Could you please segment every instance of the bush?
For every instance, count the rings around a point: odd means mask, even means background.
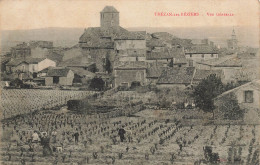
[[[10,82],[10,86],[18,87],[22,87],[24,85],[22,80],[21,80],[17,78],[15,79]]]
[[[131,83],[131,87],[129,88],[133,89],[142,85],[141,84],[139,81],[134,81]]]
[[[98,91],[104,90],[105,84],[105,83],[102,78],[101,78],[96,77],[92,79],[90,83],[89,88],[93,90],[100,90]]]

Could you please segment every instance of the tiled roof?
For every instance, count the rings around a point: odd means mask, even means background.
[[[23,62],[30,64],[36,64],[40,62],[45,59],[47,58],[27,58],[25,59],[16,59],[9,61],[6,65],[12,66],[16,66]]]
[[[138,69],[146,69],[145,62],[141,61],[136,61],[134,62],[129,62],[123,63],[120,65],[114,67],[115,70],[123,70]]]
[[[69,67],[67,67],[73,71],[73,73],[74,73],[78,75],[84,77],[82,76],[94,77],[95,75],[95,74],[89,71],[82,68]]]
[[[126,31],[120,34],[120,35],[116,33],[115,38],[113,39],[118,40],[127,40],[125,39],[132,40],[144,40],[146,35],[146,32],[144,31],[127,31],[126,33]]]
[[[10,61],[5,65],[10,66],[16,66],[24,62],[27,63],[24,59],[15,59]]]
[[[55,76],[60,77],[66,77],[68,73],[70,70],[69,68],[55,67],[51,68],[49,68],[47,72],[47,77],[51,77]]]
[[[63,55],[52,51],[49,51],[48,55],[46,57],[51,60],[55,61],[56,63],[60,63],[58,62],[62,61]]]
[[[26,62],[30,64],[36,64],[44,60],[45,59],[47,58],[29,58],[25,60],[27,61]]]
[[[198,69],[195,71],[194,80],[201,80],[206,78],[210,75],[212,74],[216,74],[216,76],[221,77],[221,76],[223,73],[223,71],[221,70],[200,70]]]
[[[112,6],[105,6],[105,8],[100,12],[105,13],[116,13],[114,12],[118,13],[118,11]]]
[[[143,31],[139,32],[131,32],[119,26],[114,26],[112,27],[93,27],[86,29],[84,33],[81,36],[79,40],[81,47],[89,47],[108,48],[112,48],[114,47],[113,43],[114,45],[113,41],[109,40],[106,39],[109,38],[117,40],[123,40],[127,39],[132,40],[144,40],[145,38],[146,32]]]
[[[223,62],[216,64],[215,67],[242,67],[242,63],[240,59],[238,58],[231,58],[233,59],[229,59]]]
[[[55,68],[51,66],[49,67],[48,67],[38,72],[39,73],[47,73],[49,69],[53,68]]]
[[[165,48],[159,51],[153,51],[149,53],[147,53],[147,60],[151,60],[162,59],[166,59],[173,58],[169,53],[168,49]]]
[[[173,49],[169,49],[169,54],[173,57],[174,61],[174,64],[183,64],[187,63],[187,61],[185,55],[185,54],[182,48],[171,48]]]
[[[162,74],[163,69],[164,68],[160,67],[153,66],[147,69],[147,73],[146,77],[151,78],[156,78],[160,77],[161,73]]]
[[[157,84],[191,84],[193,77],[193,76],[195,69],[194,67],[179,67],[177,68],[166,68],[163,72],[161,76],[159,78]]]
[[[207,46],[201,45],[195,45],[197,46],[193,46],[185,51],[187,52],[185,53],[217,53],[217,49],[214,48],[210,46],[206,45]]]
[[[147,47],[165,47],[166,45],[166,44],[163,40],[154,38],[150,38],[152,39],[149,39],[146,41]]]
[[[240,58],[239,58],[234,55],[228,55],[228,56],[217,59],[205,60],[197,61],[197,63],[211,66],[220,67],[242,67],[242,63]]]
[[[167,49],[166,48],[162,49],[163,50],[156,52],[158,51],[152,51],[151,53],[147,53],[147,58],[148,60],[165,59],[174,59],[175,57],[175,63],[187,63],[186,60],[183,50],[180,48],[175,48]]]
[[[259,80],[255,80],[251,82],[249,82],[245,84],[232,89],[225,92],[216,97],[214,100],[216,100],[228,94],[236,91],[240,89],[244,89],[243,88],[250,85],[254,87],[259,91],[260,91],[260,80],[258,79]]]
[[[167,32],[154,32],[156,33],[152,33],[151,36],[154,38],[165,40],[171,40],[176,37],[173,36],[173,35]]]
[[[90,61],[92,60],[85,57],[80,56],[78,57],[71,58],[67,60],[60,63],[59,66],[68,67],[74,67],[72,66],[79,67],[86,67],[93,64],[94,63]]]

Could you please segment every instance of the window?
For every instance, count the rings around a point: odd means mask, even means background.
[[[32,68],[33,71],[35,71],[35,65],[33,65]]]
[[[58,84],[59,82],[59,77],[58,76],[54,76],[53,79],[53,84]]]
[[[202,54],[202,58],[204,58],[204,54]]]
[[[212,57],[214,57],[212,53],[211,56]]]
[[[190,57],[192,57],[192,54],[190,54]]]
[[[253,103],[253,91],[246,91],[244,92],[245,98],[245,103]]]

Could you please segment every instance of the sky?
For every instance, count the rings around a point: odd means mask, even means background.
[[[252,26],[259,28],[259,7],[260,2],[257,0],[170,0],[116,0],[36,0],[0,0],[0,30],[6,30],[29,29],[34,29],[50,27],[65,27],[69,28],[74,27],[80,28],[95,27],[100,26],[100,11],[107,5],[114,6],[120,13],[120,26],[127,28],[130,27],[189,27],[212,26],[216,27],[227,26]],[[165,16],[155,16],[154,12],[169,12],[174,13],[195,12],[199,13],[199,16],[187,16],[183,17]],[[233,13],[235,16],[207,16],[207,13]]]

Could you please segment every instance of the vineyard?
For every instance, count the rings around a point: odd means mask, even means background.
[[[53,110],[54,107],[64,106],[68,100],[85,98],[92,95],[94,92],[81,91],[11,89],[7,91],[2,90],[2,107],[5,113],[5,118],[12,117],[6,120],[2,120],[1,141],[1,148],[0,152],[1,156],[0,164],[7,165],[30,165],[75,164],[79,165],[90,164],[131,164],[135,165],[144,164],[150,165],[191,164],[231,164],[235,165],[240,164],[246,165],[259,163],[259,144],[260,130],[259,125],[214,125],[209,123],[207,119],[209,116],[200,111],[194,110],[161,110],[149,109],[140,102],[137,95],[133,98],[127,93],[119,93],[113,94],[114,90],[104,94],[103,97],[99,96],[96,101],[105,105],[109,103],[119,106],[113,110],[102,113],[86,114],[77,114],[66,111]],[[32,142],[32,135],[36,130],[39,135],[48,134],[48,145],[51,149],[50,155],[45,155],[42,142]],[[122,143],[119,135],[119,131],[122,127],[126,132]],[[77,142],[74,136],[76,132],[79,134]],[[145,96],[139,96],[145,98],[143,102],[150,101]]]
[[[66,113],[60,114],[56,114],[52,112],[39,112],[30,116],[19,117],[14,120],[4,123],[1,150],[2,160],[1,164],[38,164],[42,165],[53,164],[142,164],[199,164],[205,160],[205,147],[211,147],[213,154],[217,154],[221,164],[256,164],[259,160],[259,144],[260,130],[258,125],[183,125],[180,120],[174,118],[174,113],[168,112],[167,116],[158,119],[161,113],[165,113],[165,111],[159,111],[145,110],[137,112],[133,117],[115,117],[103,118],[91,116],[71,114]],[[51,156],[44,157],[42,151],[42,146],[38,143],[30,143],[30,136],[34,129],[43,132],[47,132],[50,137],[50,148],[63,147],[61,152],[53,152]],[[117,130],[124,126],[126,133],[124,142],[120,142]],[[74,142],[73,133],[79,131],[79,140],[78,144]],[[57,135],[51,136],[53,130],[57,130]],[[150,117],[144,117],[148,112]]]
[[[18,115],[32,112],[36,110],[49,109],[66,104],[68,100],[75,99],[81,99],[86,97],[94,93],[95,92],[85,91],[77,91],[55,90],[45,90],[23,89],[12,89],[4,90],[5,89],[1,90],[1,101],[0,110],[1,108],[3,114],[3,118],[9,118]]]

